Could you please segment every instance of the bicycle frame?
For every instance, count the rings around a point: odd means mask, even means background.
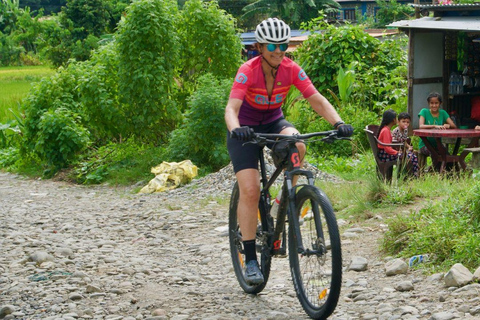
[[[289,219],[289,223],[293,224],[294,230],[294,235],[297,245],[299,254],[305,252],[300,233],[300,228],[299,221],[294,217],[295,209],[295,196],[297,186],[293,186],[293,178],[296,176],[306,176],[309,185],[314,185],[314,178],[313,173],[300,167],[301,163],[298,149],[294,143],[289,143],[288,152],[288,161],[286,166],[277,167],[269,180],[267,177],[265,166],[265,160],[263,154],[263,147],[260,151],[261,184],[262,184],[260,203],[260,214],[263,226],[267,226],[267,214],[270,208],[269,206],[271,197],[269,193],[269,189],[284,170],[284,181],[282,187],[282,196],[280,201],[278,214],[273,237],[273,242],[269,245],[271,254],[276,254],[280,253],[282,242],[280,238],[284,230],[287,213]],[[262,230],[265,232],[268,230]]]

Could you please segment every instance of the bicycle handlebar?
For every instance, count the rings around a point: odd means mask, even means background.
[[[274,143],[283,140],[294,142],[298,142],[309,139],[315,137],[324,136],[320,141],[331,142],[334,140],[351,140],[350,137],[337,137],[338,130],[331,130],[329,131],[317,132],[305,134],[295,134],[291,135],[279,134],[259,133],[255,133],[255,137],[250,141],[245,143],[254,143],[258,144],[267,143]]]

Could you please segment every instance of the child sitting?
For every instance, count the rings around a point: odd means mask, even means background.
[[[418,159],[416,155],[411,151],[406,151],[406,156],[401,152],[396,150],[391,147],[378,144],[379,152],[378,156],[380,160],[384,162],[397,160],[399,158],[403,160],[407,160],[409,165],[411,168],[415,177],[419,177],[419,172]],[[393,139],[392,136],[391,129],[396,123],[396,113],[394,110],[390,109],[385,111],[383,115],[381,124],[378,131],[378,140],[383,143],[391,144]]]
[[[410,140],[410,139],[408,135],[408,129],[411,122],[411,117],[408,113],[404,112],[403,112],[398,115],[397,125],[399,126],[392,131],[393,141],[396,142],[404,143],[407,150],[409,151],[413,151],[413,147],[409,144]]]

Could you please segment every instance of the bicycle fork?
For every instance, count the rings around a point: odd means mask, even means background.
[[[296,210],[295,206],[296,204],[295,198],[296,192],[298,186],[293,186],[293,176],[305,176],[308,180],[308,185],[314,185],[314,179],[313,175],[310,171],[299,169],[294,169],[290,171],[285,171],[285,178],[284,189],[282,195],[288,195],[286,197],[282,196],[282,199],[280,201],[280,208],[279,212],[282,212],[282,216],[286,215],[290,224],[292,224],[294,232],[292,236],[293,236],[297,245],[297,252],[301,254],[305,254],[305,249],[303,245],[302,238],[300,234],[300,223],[298,218],[295,214]],[[277,223],[277,227],[275,231],[275,238],[278,239],[280,235],[283,231],[285,227],[285,223]],[[285,208],[286,201],[289,207]],[[281,219],[281,221],[285,221],[285,219]]]

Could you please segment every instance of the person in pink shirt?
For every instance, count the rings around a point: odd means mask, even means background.
[[[239,204],[237,209],[240,228],[242,234],[246,265],[245,278],[249,285],[257,285],[263,283],[264,279],[258,264],[255,245],[260,184],[258,165],[259,146],[254,144],[244,144],[253,137],[254,132],[266,133],[299,134],[298,130],[284,118],[281,107],[292,84],[296,87],[319,115],[324,117],[338,132],[338,137],[350,137],[353,133],[353,127],[344,123],[334,108],[326,98],[318,92],[302,68],[293,61],[285,56],[291,34],[290,27],[284,22],[276,18],[270,18],[261,22],[255,30],[256,45],[259,55],[247,61],[240,67],[234,80],[229,99],[225,111],[225,119],[228,131],[227,140],[227,146],[239,186],[240,192]],[[297,147],[302,160],[307,149],[304,144],[298,142]]]
[[[391,129],[397,122],[396,117],[397,116],[395,110],[389,109],[383,113],[382,120],[381,124],[378,130],[378,141],[387,144],[391,144],[393,140]],[[404,159],[405,155],[400,151],[396,150],[389,146],[384,146],[377,143],[379,150],[378,156],[380,160],[384,162],[397,160],[399,158]],[[411,168],[412,172],[415,177],[419,177],[419,170],[418,159],[416,155],[411,151],[407,149],[406,156],[406,160],[408,160],[407,168]]]

